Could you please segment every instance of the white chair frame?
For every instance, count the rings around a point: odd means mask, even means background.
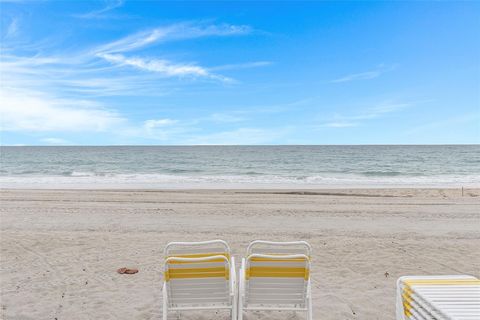
[[[430,303],[428,297],[424,297],[421,293],[414,291],[410,294],[412,298],[411,305],[415,308],[410,309],[411,316],[409,318],[405,313],[402,296],[404,284],[403,281],[414,280],[445,280],[449,281],[462,280],[479,280],[473,276],[463,275],[447,275],[445,276],[406,276],[400,277],[397,281],[396,314],[396,319],[399,320],[422,319],[431,319],[432,317],[436,319],[450,319],[443,312],[443,310],[437,309]],[[437,300],[441,294],[443,300],[451,300],[454,308],[455,300],[464,299],[466,293],[459,291],[462,286],[451,285],[441,288],[446,291],[443,293],[437,293]],[[464,310],[463,315],[466,319],[475,316],[471,311]],[[480,306],[480,296],[477,294],[479,302],[478,303]],[[425,287],[432,286],[427,284],[422,287]],[[474,297],[470,292],[471,296],[470,299]],[[480,290],[477,289],[479,294],[480,294]],[[433,289],[429,289],[430,292]]]
[[[254,247],[257,246],[262,245],[274,247],[296,247],[303,246],[305,250],[304,254],[310,257],[312,249],[310,244],[308,242],[304,241],[292,241],[286,242],[270,241],[260,240],[256,240],[251,242],[247,248],[247,256],[248,256],[253,253]],[[268,252],[264,252],[261,254],[268,254]],[[299,254],[299,252],[295,252],[295,254]]]
[[[275,306],[269,307],[249,307],[245,305],[246,297],[247,299],[245,272],[249,267],[250,260],[253,258],[264,258],[273,260],[304,259],[306,262],[306,268],[310,269],[310,259],[311,247],[306,241],[284,242],[278,242],[257,240],[252,242],[247,249],[247,257],[242,259],[241,268],[239,272],[238,316],[238,320],[243,320],[243,311],[264,310],[293,311],[306,312],[308,320],[313,320],[313,315],[312,298],[310,276],[308,278],[306,286],[304,308],[298,307],[279,307]],[[294,247],[303,246],[306,254],[267,254],[253,253],[254,247],[260,245],[275,247]],[[268,248],[264,250],[268,252]]]
[[[166,257],[164,267],[164,271],[167,272],[169,263],[171,261],[189,263],[187,262],[196,263],[203,262],[207,263],[210,261],[223,259],[228,266],[229,270],[229,298],[230,304],[226,306],[202,306],[180,307],[169,307],[168,287],[167,283],[164,279],[163,290],[163,320],[167,320],[168,312],[173,311],[198,310],[210,310],[229,309],[231,312],[231,320],[237,320],[237,304],[238,300],[237,293],[237,285],[235,265],[235,261],[234,257],[230,255],[230,249],[227,243],[222,240],[210,240],[212,241],[194,242],[170,242],[165,248],[164,252]],[[219,244],[225,248],[225,252],[229,256],[221,255],[215,255],[195,258],[183,257],[169,256],[169,250],[173,247],[198,247],[207,246],[213,244]]]

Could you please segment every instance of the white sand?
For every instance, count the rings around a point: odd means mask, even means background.
[[[314,319],[394,319],[395,297],[395,280],[403,274],[465,274],[480,275],[480,190],[466,190],[463,198],[460,190],[420,189],[399,189],[395,190],[338,190],[310,191],[304,195],[283,191],[121,191],[1,190],[1,319],[161,319],[162,249],[169,240],[203,240],[221,238],[230,243],[236,256],[241,257],[249,241],[256,239],[281,240],[305,239],[314,247],[313,271]],[[251,313],[244,319],[304,319],[303,313]],[[185,312],[178,315],[172,314],[171,319],[229,319],[225,313],[206,312],[193,314]],[[118,275],[115,270],[124,266],[140,268],[137,275]]]

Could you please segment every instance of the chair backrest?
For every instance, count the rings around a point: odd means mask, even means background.
[[[165,249],[165,258],[164,277],[166,282],[168,294],[168,303],[171,308],[207,307],[221,307],[231,304],[230,297],[231,288],[230,273],[230,250],[227,244],[221,240],[213,240],[215,241],[197,242],[177,242],[169,243]]]
[[[254,254],[260,254],[275,255],[279,254],[284,255],[303,254],[310,257],[311,253],[311,248],[310,244],[305,241],[279,242],[258,240],[251,242],[247,249],[247,256]]]
[[[245,261],[245,303],[249,308],[253,308],[257,307],[262,309],[269,308],[287,308],[297,309],[306,307],[307,290],[310,276],[310,258],[304,254],[282,255],[275,255],[255,254],[255,253],[248,256]]]
[[[211,241],[193,242],[171,242],[167,244],[164,250],[164,254],[165,258],[171,257],[171,256],[187,258],[193,258],[206,257],[214,255],[224,255],[230,260],[230,249],[228,245],[225,241],[221,240],[209,240]]]

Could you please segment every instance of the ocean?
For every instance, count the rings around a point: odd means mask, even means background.
[[[87,147],[0,147],[0,187],[5,188],[190,188],[337,188],[349,187],[480,187],[480,145],[432,145],[412,146],[374,145],[368,146],[109,146]]]

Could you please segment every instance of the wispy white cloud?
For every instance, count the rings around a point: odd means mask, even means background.
[[[17,35],[19,30],[19,19],[15,17],[11,20],[11,21],[6,30],[4,37],[8,39],[9,38],[11,38]]]
[[[353,122],[341,121],[338,121],[334,122],[327,122],[322,124],[321,126],[325,127],[336,128],[341,128],[354,127],[358,125],[358,123]]]
[[[230,113],[235,115],[242,116],[247,115],[270,114],[279,113],[289,111],[297,110],[300,108],[307,106],[311,104],[313,100],[310,98],[303,98],[305,99],[294,100],[289,102],[285,102],[274,104],[263,104],[247,105],[236,106],[236,110]]]
[[[218,66],[210,68],[209,69],[209,70],[214,71],[235,70],[240,69],[244,69],[262,67],[269,66],[273,64],[273,62],[269,61],[253,61],[255,62],[250,62],[234,64],[230,64]]]
[[[138,94],[159,96],[179,90],[174,82],[158,81],[163,77],[182,78],[212,80],[224,83],[236,83],[233,79],[216,73],[211,69],[194,63],[176,62],[158,58],[151,59],[139,56],[129,57],[122,53],[117,53],[113,51],[127,51],[147,46],[154,43],[161,38],[163,34],[167,35],[165,39],[187,39],[206,36],[223,36],[249,33],[250,28],[246,26],[237,26],[224,24],[214,25],[183,23],[163,27],[126,37],[108,44],[84,51],[63,53],[58,51],[54,56],[47,56],[42,53],[46,50],[39,48],[35,49],[40,53],[29,56],[16,56],[11,52],[1,51],[0,71],[12,86],[23,87],[31,87],[43,92],[48,86],[48,91],[54,90],[57,96],[66,92],[101,96],[116,95],[134,95]],[[126,67],[132,67],[129,71]]]
[[[169,78],[185,78],[211,80],[224,83],[234,80],[216,73],[215,68],[204,67],[193,63],[175,62],[159,58],[147,58],[138,53],[129,57],[130,52],[164,41],[190,39],[211,36],[226,36],[247,34],[251,31],[250,27],[223,24],[213,25],[186,23],[167,26],[129,36],[113,42],[80,51],[55,51],[55,55],[45,55],[51,48],[31,48],[32,55],[16,55],[16,51],[0,51],[0,70],[2,77],[0,96],[1,131],[32,133],[38,138],[44,136],[42,143],[53,144],[70,144],[55,137],[64,133],[95,132],[108,132],[110,136],[116,136],[128,139],[140,138],[161,141],[193,141],[201,136],[196,134],[203,130],[200,122],[231,123],[243,121],[243,115],[215,113],[202,118],[183,121],[166,118],[142,120],[133,120],[117,111],[118,106],[101,103],[100,96],[139,95],[160,95],[176,92],[183,82],[173,81]],[[258,132],[257,141],[264,141],[269,136],[266,131],[263,139],[261,129],[244,128],[230,131],[232,136],[237,132],[245,135],[244,143],[256,140],[252,137]],[[264,61],[219,66],[219,70],[258,67],[270,64]],[[202,143],[215,142],[219,143],[222,137],[228,139],[228,130],[217,135],[203,134]]]
[[[152,119],[144,121],[144,128],[148,131],[150,131],[157,128],[169,126],[174,124],[178,122],[177,120],[169,119],[170,118],[166,118],[164,119]]]
[[[171,143],[174,141],[180,143],[184,137],[198,130],[191,121],[181,121],[176,119],[166,118],[162,118],[158,119],[150,119],[139,123],[129,122],[117,127],[112,130],[112,134],[119,137],[119,140],[130,139],[146,139],[158,142],[167,143]]]
[[[105,2],[105,6],[104,7],[97,10],[94,10],[87,13],[74,15],[74,17],[86,19],[100,18],[101,17],[107,12],[119,7],[123,6],[125,2],[125,0],[106,0],[108,1],[103,1]]]
[[[392,113],[398,112],[413,105],[413,102],[405,102],[385,101],[371,107],[366,108],[362,111],[356,114],[346,115],[340,114],[336,114],[327,121],[320,123],[319,127],[342,128],[355,127],[360,125],[366,121],[384,117]]]
[[[208,71],[204,68],[194,65],[174,64],[169,61],[165,60],[155,59],[145,59],[134,57],[128,58],[120,54],[102,54],[101,57],[110,62],[121,65],[132,66],[143,70],[162,73],[168,76],[208,76]]]
[[[202,77],[229,82],[233,82],[233,80],[226,77],[210,73],[206,68],[191,64],[176,64],[167,60],[159,59],[147,59],[136,57],[126,57],[120,54],[99,54],[99,56],[112,63],[124,66],[131,66],[141,70],[159,73],[166,76],[189,77]]]
[[[363,72],[349,74],[333,80],[330,82],[335,83],[340,83],[353,81],[360,80],[367,80],[374,79],[382,75],[387,72],[392,71],[397,67],[396,65],[386,66],[382,64],[383,65],[380,65],[376,68],[375,69]]]
[[[44,138],[39,140],[42,142],[51,145],[64,145],[71,144],[69,141],[61,138],[49,137],[50,138]]]
[[[433,121],[416,126],[411,128],[405,132],[408,135],[416,135],[435,130],[442,129],[450,127],[456,127],[460,124],[477,123],[477,131],[480,132],[480,128],[478,124],[480,123],[480,113],[476,113],[470,113],[457,115],[444,120]]]
[[[175,40],[183,40],[206,37],[213,36],[231,36],[248,34],[252,31],[251,27],[243,25],[236,25],[224,24],[216,25],[214,24],[208,25],[189,23],[179,23],[160,27],[130,35],[118,40],[100,46],[94,49],[94,53],[117,53],[126,52],[139,49],[157,43]]]
[[[368,108],[365,111],[358,114],[347,117],[348,119],[353,120],[364,120],[377,118],[383,116],[387,114],[396,112],[409,107],[414,103],[410,102],[385,101],[378,104]]]
[[[238,128],[233,130],[207,134],[198,133],[193,137],[186,138],[187,144],[202,145],[253,145],[274,143],[278,139],[285,135],[287,130],[275,128],[270,130],[257,128]]]
[[[223,24],[217,25],[209,25],[189,23],[181,23],[161,27],[133,34],[118,40],[94,48],[92,52],[94,56],[101,58],[111,63],[121,66],[131,66],[140,70],[158,73],[165,76],[176,77],[189,77],[206,78],[216,80],[223,82],[234,82],[233,79],[212,72],[216,68],[209,68],[190,63],[178,63],[170,61],[166,59],[155,59],[136,56],[134,57],[129,57],[124,54],[127,52],[137,50],[162,42],[176,40],[182,40],[213,36],[227,36],[242,35],[250,33],[252,29],[248,26]],[[247,64],[237,65],[238,68],[244,68],[265,65],[268,63],[263,61]],[[234,64],[227,66],[222,66],[227,69],[234,68]]]
[[[45,132],[54,131],[72,132],[87,131],[105,131],[114,126],[118,125],[126,120],[115,111],[107,110],[97,103],[87,100],[73,100],[62,98],[58,98],[44,93],[27,90],[20,88],[11,88],[2,86],[0,90],[0,112],[2,120],[1,131]]]
[[[202,122],[225,123],[235,123],[247,121],[253,117],[261,115],[266,116],[269,114],[273,114],[291,111],[293,111],[307,104],[312,101],[309,97],[308,99],[302,99],[279,104],[251,105],[229,105],[229,110],[222,112],[216,112],[191,120],[195,125]]]
[[[96,57],[70,55],[60,56],[39,56],[23,57],[3,54],[0,60],[0,70],[4,80],[8,79],[8,85],[15,87],[32,88],[38,91],[54,91],[57,96],[63,94],[79,94],[92,97],[105,96],[126,96],[130,95],[161,96],[176,91],[175,83],[169,82],[160,82],[158,75],[153,73],[149,74],[143,72],[139,73],[134,70],[119,70],[123,66],[116,64],[112,64]]]
[[[238,114],[232,113],[214,113],[209,116],[205,118],[205,120],[214,122],[219,123],[229,123],[240,122],[245,120],[245,117],[239,116]]]

